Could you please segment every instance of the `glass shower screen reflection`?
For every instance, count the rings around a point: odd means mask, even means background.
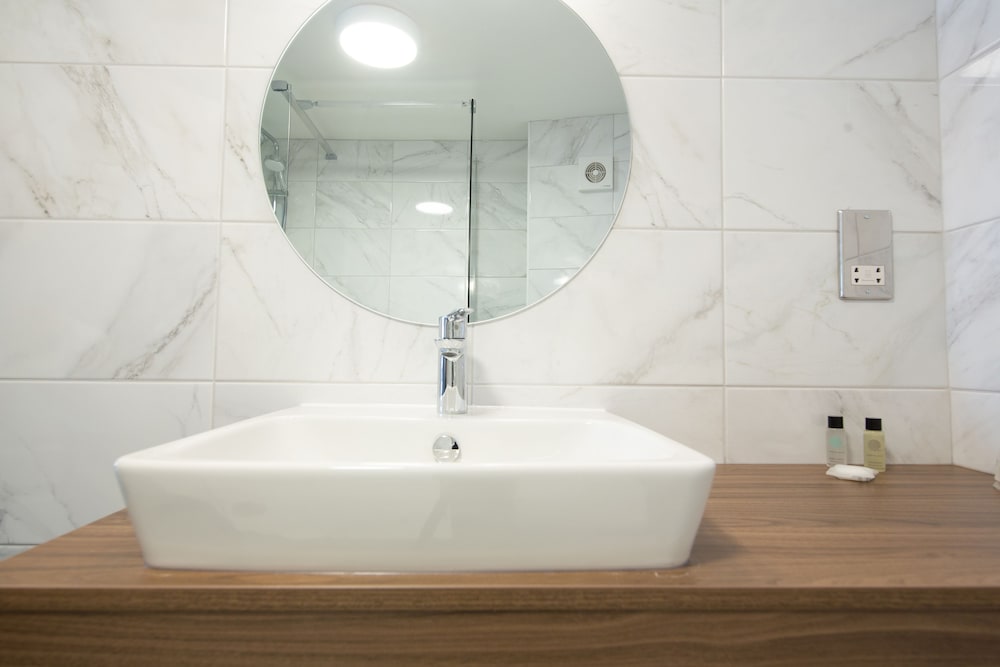
[[[472,173],[471,144],[473,109],[472,100],[443,103],[399,102],[363,102],[305,99],[298,89],[291,93],[273,88],[265,104],[261,157],[270,196],[265,132],[275,138],[274,144],[288,156],[284,172],[287,193],[283,216],[276,215],[293,246],[318,275],[339,292],[366,307],[406,321],[434,324],[439,316],[469,303],[470,194]]]

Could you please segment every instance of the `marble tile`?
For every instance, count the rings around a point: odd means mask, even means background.
[[[316,227],[321,228],[362,229],[382,230],[390,228],[392,224],[393,187],[391,183],[371,182],[331,182],[323,181],[316,184]]]
[[[727,229],[836,229],[836,210],[849,208],[888,209],[893,211],[894,229],[901,231],[941,231],[941,199],[936,85],[932,83],[888,82],[726,80],[725,85],[724,131],[726,156],[724,162],[724,210]]]
[[[393,151],[393,175],[395,180],[406,182],[452,182],[469,180],[469,146],[467,141],[415,141],[395,141]]]
[[[812,389],[802,388],[778,389],[753,389],[727,388],[726,393],[726,463],[825,463],[826,416],[843,414],[848,446],[848,463],[863,465],[862,437],[866,417],[881,417],[886,438],[887,463],[892,464],[948,464],[952,461],[949,428],[949,400],[947,390]],[[816,475],[822,475],[825,469],[817,467]]]
[[[312,228],[286,228],[285,233],[290,243],[308,266],[313,267],[315,256],[315,230]]]
[[[615,114],[613,117],[613,131],[614,135],[613,144],[613,158],[615,162],[628,161],[631,156],[631,128],[629,114]]]
[[[317,228],[315,232],[313,267],[320,276],[384,276],[389,274],[390,264],[391,234],[388,230],[364,229],[335,229]]]
[[[950,380],[952,388],[1000,391],[1000,348],[997,343],[1000,330],[1000,258],[1000,219],[990,222],[945,233],[948,346]]]
[[[389,279],[389,306],[387,313],[391,316],[405,321],[436,325],[440,316],[453,311],[467,303],[466,292],[466,281],[464,276],[394,276]]]
[[[584,178],[581,167],[573,166],[533,167],[529,170],[528,193],[528,218],[598,215],[609,215],[613,213],[613,191],[580,191],[581,182]]]
[[[6,325],[0,328],[0,378],[143,379],[210,379],[212,372],[212,343],[216,304],[218,227],[207,224],[110,223],[33,221],[29,222],[0,222],[0,286],[0,308]]]
[[[409,404],[426,405],[432,409],[435,404],[435,379],[431,377],[419,384],[357,383],[236,383],[224,382],[215,384],[213,427],[218,427],[271,412],[309,403],[328,404]],[[435,352],[431,342],[431,354]]]
[[[572,165],[577,165],[583,156],[613,156],[615,138],[613,116],[605,115],[549,120],[538,120],[529,122],[528,159],[528,167]]]
[[[527,303],[533,303],[542,299],[565,285],[578,273],[578,269],[529,269],[527,273]]]
[[[1000,440],[997,436],[1000,431],[1000,393],[951,391],[951,418],[954,464],[996,475],[1000,464]]]
[[[3,8],[4,20],[0,24],[0,61],[146,65],[222,65],[226,0],[149,0],[139,3],[116,0],[76,0],[37,2],[5,2]]]
[[[25,552],[32,548],[33,545],[0,545],[0,561],[7,559]]]
[[[477,185],[477,196],[474,203],[476,210],[475,224],[478,229],[526,229],[527,219],[527,183],[487,182],[479,181]]]
[[[450,183],[412,183],[394,182],[392,188],[392,226],[397,229],[464,229],[468,228],[469,185],[466,181]],[[446,204],[452,207],[452,212],[445,214],[429,214],[418,211],[416,205],[423,202],[437,202]]]
[[[314,229],[317,225],[317,183],[312,181],[293,181],[288,183],[287,209],[285,229],[289,230],[298,228],[305,229]],[[330,203],[334,207],[340,207],[335,201]]]
[[[468,234],[463,230],[417,230],[399,229],[392,232],[391,275],[395,277],[408,276],[466,276],[468,261]]]
[[[476,291],[472,301],[473,317],[475,321],[483,321],[503,316],[521,309],[526,306],[526,277],[497,277],[477,276],[475,281]]]
[[[939,234],[896,234],[894,238],[895,298],[891,301],[844,301],[838,298],[836,233],[729,232],[725,233],[726,319],[726,380],[728,385],[867,386],[936,388],[948,385],[945,339],[942,244]]]
[[[326,282],[340,293],[360,305],[378,313],[389,313],[389,300],[390,280],[388,276],[322,276]]]
[[[9,218],[218,219],[220,211],[224,79],[222,69],[205,68],[20,65],[0,64],[0,87],[9,92],[0,101],[0,125],[18,130],[0,136],[0,182],[5,183],[4,216]]]
[[[613,198],[613,209],[616,218],[621,211],[630,173],[630,162],[616,161],[613,164],[614,187]]]
[[[112,467],[115,459],[129,452],[156,445],[208,429],[211,417],[211,387],[207,384],[174,383],[0,382],[0,414],[4,444],[0,451],[0,543],[31,544],[46,541],[124,507]]]
[[[282,141],[286,146],[287,162],[287,177],[289,182],[300,181],[316,181],[318,177],[318,171],[320,159],[320,149],[317,141],[309,139],[294,139],[286,142]]]
[[[503,405],[572,408],[599,408],[633,421],[675,440],[700,452],[719,462],[723,461],[724,446],[723,415],[723,389],[699,387],[640,387],[476,385],[473,389],[473,403],[480,405]]]
[[[269,81],[269,72],[262,70],[233,68],[226,71],[225,146],[223,157],[222,211],[223,219],[230,220],[271,222],[274,217],[268,196],[261,163],[261,153],[258,130],[261,99]]]
[[[720,83],[716,80],[673,80],[642,78],[626,78],[624,84],[630,110],[632,156],[631,171],[617,224],[621,228],[717,229],[722,226],[720,189],[722,164]],[[616,169],[616,185],[622,182]]]
[[[357,382],[424,382],[435,377],[434,329],[400,323],[364,310],[334,291],[302,263],[277,226],[225,223],[223,229],[220,283],[224,286],[220,294],[216,359],[216,380],[223,381]]]
[[[895,0],[874,2],[863,0],[723,0],[724,76],[936,80],[935,11],[934,0]]]
[[[1000,174],[1000,154],[996,149],[996,138],[1000,132],[1000,115],[996,111],[1000,103],[1000,48],[978,59],[941,82],[941,130],[944,213],[945,229],[953,229],[973,223],[1000,217],[1000,188],[996,187]]]
[[[261,0],[227,0],[227,31],[226,36],[227,64],[231,66],[252,66],[273,68],[289,42],[312,14],[326,4],[328,0],[284,0],[280,3],[261,2]]]
[[[477,276],[500,277],[525,277],[527,269],[527,233],[523,230],[478,230],[474,236],[475,260],[475,269]]]
[[[527,141],[521,140],[484,140],[474,142],[474,156],[476,161],[477,181],[482,182],[505,183],[524,183],[527,178]]]
[[[625,75],[698,76],[718,76],[721,72],[721,33],[720,0],[700,0],[696,3],[685,0],[631,0],[626,4],[618,0],[567,0],[567,4],[583,18],[603,44],[619,73]]]
[[[939,76],[943,78],[968,62],[976,55],[995,45],[1000,39],[1000,8],[994,0],[937,0],[938,52]]]
[[[598,249],[611,228],[612,216],[594,216],[590,217],[545,218],[533,219],[528,230],[528,266],[532,269],[551,269],[566,268],[577,269],[583,266]]]
[[[722,302],[721,241],[719,232],[652,232],[633,230],[614,230],[596,257],[563,289],[515,317],[484,324],[476,327],[476,382],[492,384],[716,384],[722,382]],[[538,337],[526,332],[546,332]]]
[[[393,177],[392,167],[393,151],[393,141],[358,141],[334,140],[329,142],[337,156],[337,160],[327,160],[321,151],[318,156],[317,179],[322,180],[353,181],[391,181]]]

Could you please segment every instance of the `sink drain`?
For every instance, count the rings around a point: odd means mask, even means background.
[[[460,460],[461,456],[461,449],[454,437],[448,434],[441,434],[436,439],[432,449],[435,460],[439,462],[456,462]]]

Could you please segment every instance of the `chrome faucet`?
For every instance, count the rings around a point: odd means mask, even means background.
[[[437,340],[439,369],[437,406],[439,415],[465,414],[468,410],[466,372],[466,334],[470,309],[460,308],[439,318],[439,336]]]

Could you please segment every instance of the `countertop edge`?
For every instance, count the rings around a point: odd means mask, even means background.
[[[377,587],[363,586],[311,587],[294,586],[226,587],[186,586],[163,588],[77,588],[11,587],[0,589],[0,614],[48,612],[138,613],[149,610],[164,613],[384,612],[611,611],[627,612],[716,611],[913,611],[1000,611],[1000,589],[968,587],[877,588],[813,587],[714,588],[653,588],[637,586],[566,587],[560,586],[427,586]]]

